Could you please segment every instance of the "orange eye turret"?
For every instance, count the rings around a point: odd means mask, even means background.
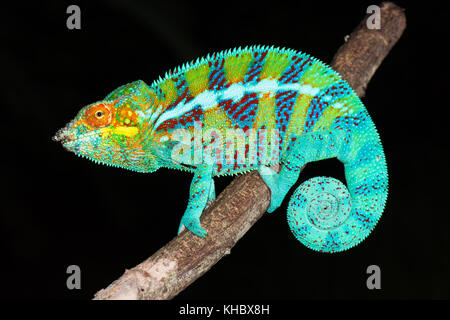
[[[112,105],[104,103],[102,103],[94,105],[87,109],[85,114],[86,122],[90,125],[98,128],[107,126],[107,125],[111,124],[113,111],[112,113]]]

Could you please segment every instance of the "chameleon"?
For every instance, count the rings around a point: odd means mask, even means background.
[[[149,174],[161,168],[185,170],[194,174],[190,187],[188,204],[180,223],[178,234],[186,228],[197,236],[204,237],[208,235],[200,222],[201,213],[216,197],[213,177],[241,174],[256,169],[270,190],[271,198],[267,213],[275,211],[298,179],[301,170],[308,163],[336,157],[344,166],[346,184],[332,177],[314,177],[302,183],[294,192],[289,200],[287,219],[291,231],[302,244],[315,251],[331,253],[347,250],[359,244],[371,233],[382,215],[388,195],[388,176],[386,160],[379,134],[368,112],[359,98],[346,81],[328,65],[305,53],[291,49],[258,45],[236,48],[214,53],[177,67],[153,82],[150,86],[140,79],[119,87],[104,98],[81,109],[73,120],[57,132],[53,139],[61,142],[65,149],[98,163]],[[277,164],[281,170],[273,170]]]

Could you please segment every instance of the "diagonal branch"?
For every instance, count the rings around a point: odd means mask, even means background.
[[[188,231],[184,231],[146,260],[132,269],[125,272],[121,277],[106,288],[97,292],[94,299],[171,299],[206,272],[225,255],[229,254],[231,249],[265,212],[270,202],[270,191],[257,172],[253,171],[247,174],[236,177],[230,185],[220,194],[216,200],[202,215],[201,223],[208,232],[207,238],[201,238]],[[381,4],[381,28],[377,30],[369,30],[366,24],[367,16],[339,48],[330,65],[346,79],[359,96],[363,96],[368,83],[383,60],[400,37],[406,26],[406,20],[403,9],[390,2],[386,2]]]

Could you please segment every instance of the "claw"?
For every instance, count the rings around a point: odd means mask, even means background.
[[[178,235],[187,228],[185,227],[181,222],[178,229],[178,234],[177,232]]]
[[[259,172],[262,178],[271,191],[271,202],[266,212],[271,213],[277,209],[281,204],[284,198],[284,194],[280,194],[278,178],[279,176],[275,171],[268,167],[264,166],[259,168]]]
[[[200,219],[195,217],[196,216],[188,213],[185,213],[182,218],[180,224],[178,231],[178,235],[179,234],[186,228],[190,231],[198,236],[203,238],[207,235],[207,231],[201,226]]]
[[[268,213],[272,213],[273,212],[282,204],[280,203],[275,203],[272,197],[271,202],[267,210]]]

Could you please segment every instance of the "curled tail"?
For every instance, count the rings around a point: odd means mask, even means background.
[[[308,180],[301,184],[291,197],[288,209],[288,222],[291,230],[297,239],[311,249],[323,252],[337,252],[346,250],[358,244],[367,237],[374,228],[381,216],[387,199],[388,181],[388,175],[385,157],[380,140],[372,121],[368,118],[363,125],[359,126],[351,131],[337,130],[304,134],[295,141],[285,160],[280,174],[274,174],[265,169],[259,171],[272,192],[271,205],[268,210],[270,212],[280,205],[285,195],[298,178],[301,169],[306,163],[319,160],[336,157],[344,164],[348,189],[343,183],[335,179],[326,177],[316,177]]]

